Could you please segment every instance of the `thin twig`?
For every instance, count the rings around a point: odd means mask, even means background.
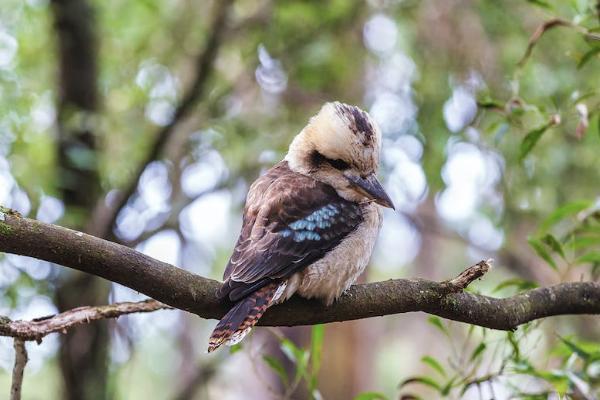
[[[600,39],[600,35],[591,32],[586,29],[571,22],[560,18],[555,18],[547,21],[538,26],[530,38],[526,51],[520,60],[517,64],[518,67],[523,67],[530,57],[534,47],[546,32],[556,27],[566,27],[571,28],[584,35],[588,40],[599,41]]]
[[[25,347],[25,343],[23,339],[19,338],[15,338],[14,340],[15,360],[13,369],[11,390],[10,395],[10,400],[21,400],[21,395],[22,385],[24,373],[24,369],[28,361],[27,351]]]
[[[21,341],[30,341],[34,340],[39,343],[46,335],[56,332],[60,332],[64,333],[69,329],[79,325],[102,319],[117,318],[120,316],[133,313],[143,313],[172,308],[155,300],[146,300],[138,302],[125,302],[99,306],[85,306],[76,308],[51,316],[34,319],[30,321],[12,321],[5,317],[0,318],[0,336],[7,336],[14,337]]]

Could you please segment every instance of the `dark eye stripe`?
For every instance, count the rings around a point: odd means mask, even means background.
[[[326,157],[316,150],[311,153],[311,160],[312,164],[316,167],[324,163],[326,163],[337,169],[342,171],[350,168],[350,165],[346,162],[340,159],[331,159]]]
[[[344,161],[339,159],[334,160],[330,159],[327,159],[327,162],[333,166],[335,168],[339,170],[346,170],[350,168],[350,165]]]

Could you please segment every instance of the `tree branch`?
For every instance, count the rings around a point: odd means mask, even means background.
[[[14,342],[15,356],[15,360],[13,369],[11,389],[10,398],[12,400],[21,400],[21,392],[24,373],[24,369],[28,361],[28,357],[27,352],[25,346],[24,340],[15,337]]]
[[[484,273],[488,262],[481,262],[455,279],[441,283],[419,279],[398,279],[354,286],[329,308],[318,302],[295,297],[270,309],[260,321],[261,325],[280,326],[305,325],[350,320],[408,312],[421,311],[454,320],[494,329],[511,330],[522,324],[544,317],[568,314],[600,314],[600,282],[584,282],[564,283],[550,287],[531,290],[511,297],[501,299],[463,292],[463,287]],[[204,318],[220,319],[231,305],[220,301],[215,294],[221,283],[191,273],[154,259],[129,248],[82,233],[18,216],[5,210],[0,215],[0,251],[33,257],[99,276],[131,288],[173,307],[194,313]]]
[[[108,305],[98,306],[85,306],[76,308],[51,316],[34,319],[30,321],[12,321],[5,317],[0,317],[0,336],[8,336],[16,338],[22,341],[30,341],[34,340],[40,343],[43,337],[51,333],[58,332],[64,333],[69,329],[75,326],[98,320],[112,318],[118,318],[119,316],[134,313],[143,313],[150,312],[162,309],[171,309],[171,307],[154,300],[147,300],[138,302],[125,302]]]
[[[128,186],[122,189],[118,194],[112,205],[106,206],[105,202],[100,202],[93,216],[89,231],[100,237],[109,238],[119,213],[125,206],[132,195],[136,192],[139,181],[147,165],[158,159],[172,134],[180,123],[187,117],[203,94],[219,49],[225,32],[227,14],[233,0],[222,0],[215,3],[216,8],[212,23],[208,30],[209,34],[204,49],[197,57],[195,61],[195,74],[192,82],[174,113],[171,121],[157,132],[149,152],[134,173]]]

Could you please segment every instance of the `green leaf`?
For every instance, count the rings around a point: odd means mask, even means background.
[[[553,8],[550,4],[545,1],[541,0],[528,0],[526,1],[532,4],[545,9],[552,10]]]
[[[449,337],[450,336],[448,331],[446,327],[440,318],[436,316],[430,316],[427,321],[438,329],[445,335]]]
[[[277,374],[285,387],[287,387],[289,381],[287,373],[285,369],[279,360],[272,356],[268,355],[263,355],[263,359],[268,366]]]
[[[600,263],[600,252],[594,251],[596,252],[591,252],[577,258],[575,262],[576,264],[595,263]]]
[[[576,214],[592,206],[592,203],[589,201],[577,201],[568,203],[552,212],[543,222],[540,227],[540,231],[544,232],[557,223],[562,220],[569,216]]]
[[[421,358],[421,361],[429,366],[433,369],[435,370],[443,376],[446,376],[446,373],[443,367],[434,357],[428,355]]]
[[[399,389],[409,384],[417,383],[434,389],[439,392],[443,391],[442,390],[442,387],[433,379],[426,376],[415,376],[417,377],[412,377],[405,380],[399,385]]]
[[[563,260],[566,260],[564,252],[562,246],[558,240],[551,234],[547,234],[542,237],[542,242],[548,246],[555,252],[560,255]]]
[[[520,147],[519,160],[523,160],[531,151],[537,143],[544,133],[552,125],[549,123],[546,124],[527,133],[527,134],[523,140]]]
[[[241,343],[237,343],[229,347],[229,352],[231,355],[236,353],[239,352],[243,348]]]
[[[507,338],[512,348],[513,352],[513,356],[514,360],[519,361],[520,361],[520,351],[518,343],[516,340],[515,335],[512,331],[507,333]]]
[[[592,236],[574,236],[569,242],[569,247],[575,250],[579,250],[584,249],[588,247],[594,246],[600,243],[600,238]]]
[[[443,397],[448,396],[448,395],[453,387],[457,379],[457,377],[454,377],[446,383],[440,392]]]
[[[527,239],[530,245],[540,257],[546,261],[554,270],[559,270],[554,260],[551,256],[547,251],[543,245],[538,239],[531,237]]]
[[[564,372],[559,370],[554,371],[536,370],[534,371],[533,371],[532,375],[537,376],[548,381],[548,382],[552,382],[565,379]]]
[[[322,349],[324,337],[324,327],[323,323],[312,327],[311,338],[311,352],[312,364],[313,372],[317,373],[320,367],[322,353]]]
[[[559,336],[559,339],[574,353],[587,362],[590,358],[591,354],[586,351],[571,341],[563,337]]]
[[[320,369],[321,365],[322,352],[322,348],[324,337],[324,324],[320,324],[312,327],[311,338],[311,349],[310,353],[311,361],[311,373],[310,388],[309,388],[311,392],[316,389],[317,385],[317,375]]]
[[[504,109],[505,105],[505,104],[500,101],[494,99],[488,94],[484,96],[477,100],[477,103],[478,107],[482,108],[503,109]]]
[[[512,279],[508,279],[502,282],[497,286],[493,290],[494,293],[510,287],[516,287],[519,291],[531,289],[538,287],[538,284],[534,282],[525,280],[520,278],[514,278]]]
[[[296,346],[291,340],[287,339],[282,339],[280,345],[283,352],[290,361],[297,363],[302,356],[303,350]]]
[[[554,388],[560,395],[564,395],[569,388],[569,379],[560,371],[535,371],[532,375],[542,379],[551,384]]]
[[[537,376],[537,372],[535,370],[527,360],[519,360],[513,363],[513,365],[514,371],[520,374],[523,374]]]
[[[307,369],[310,353],[301,348],[297,347],[291,340],[287,339],[283,339],[281,342],[281,350],[286,356],[289,360],[295,363],[296,370],[295,379],[298,379],[301,375],[309,380],[309,375]]]
[[[481,342],[476,348],[471,355],[470,360],[471,361],[473,361],[481,355],[486,348],[488,346],[483,342]]]
[[[377,392],[364,392],[354,397],[354,400],[388,400],[388,399],[384,394]]]
[[[600,46],[591,49],[584,54],[580,60],[577,65],[577,68],[580,69],[595,56],[599,54],[600,54]]]

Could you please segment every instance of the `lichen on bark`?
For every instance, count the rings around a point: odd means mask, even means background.
[[[0,235],[4,236],[8,236],[9,235],[12,233],[12,227],[3,221],[5,221],[5,214],[1,212],[0,213]]]

